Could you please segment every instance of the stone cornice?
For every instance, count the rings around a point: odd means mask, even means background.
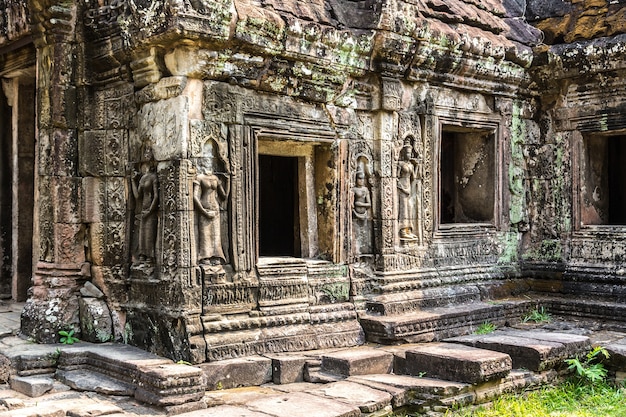
[[[142,7],[139,0],[115,0],[109,5],[85,10],[85,22],[92,31],[92,42],[99,48],[123,47],[125,52],[110,50],[110,56],[133,55],[142,56],[154,48],[168,51],[176,47],[193,43],[201,49],[211,51],[226,60],[228,55],[245,55],[259,58],[266,62],[284,61],[308,71],[314,67],[340,83],[346,76],[357,78],[371,72],[379,72],[391,77],[437,82],[442,81],[460,82],[470,89],[473,84],[497,85],[506,86],[495,90],[514,91],[529,83],[525,72],[532,60],[532,52],[527,48],[508,40],[500,29],[491,31],[461,23],[446,23],[434,18],[413,17],[400,23],[390,18],[394,11],[389,2],[384,2],[379,11],[379,19],[371,18],[360,28],[349,28],[314,9],[315,5],[308,4],[309,9],[300,12],[307,18],[297,17],[285,9],[256,6],[254,2],[239,0],[222,0],[210,2],[184,2],[180,1],[150,2]],[[406,9],[404,16],[412,16],[411,11],[417,7],[413,2],[396,1]],[[122,42],[107,42],[115,37],[121,38]],[[226,67],[233,63],[222,62]],[[218,64],[208,63],[210,67]],[[205,71],[204,76],[211,76]]]

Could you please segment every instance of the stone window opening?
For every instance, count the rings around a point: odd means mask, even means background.
[[[609,135],[591,135],[584,137],[581,156],[580,201],[580,218],[582,226],[626,226],[626,177],[626,133]]]
[[[496,219],[496,185],[497,169],[495,132],[491,129],[475,129],[456,126],[443,125],[441,131],[439,168],[440,170],[439,219],[440,227],[459,224],[488,225],[495,225]]]

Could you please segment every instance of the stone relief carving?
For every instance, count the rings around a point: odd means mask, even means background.
[[[354,185],[352,189],[352,208],[353,230],[353,240],[355,244],[354,250],[356,255],[370,254],[373,253],[372,240],[372,202],[369,179],[369,175],[366,171],[367,164],[367,160],[360,162],[355,175]]]
[[[206,156],[197,160],[197,174],[193,184],[193,198],[197,221],[197,260],[200,265],[222,265],[228,262],[222,244],[222,206],[230,194],[230,172],[220,172],[220,160],[216,154],[217,146],[213,140],[209,140],[204,147]]]
[[[415,137],[411,135],[405,137],[403,143],[397,163],[397,173],[398,223],[400,240],[403,244],[414,243],[423,244],[421,203],[422,185],[422,165],[421,154],[418,150],[418,143]]]
[[[133,171],[131,181],[131,187],[136,204],[136,216],[138,219],[138,225],[136,231],[138,235],[138,245],[135,254],[136,260],[140,262],[153,263],[155,259],[155,248],[157,239],[158,221],[159,187],[156,171],[156,165],[152,157],[151,151],[147,151],[145,155],[149,157],[140,163],[140,172]]]

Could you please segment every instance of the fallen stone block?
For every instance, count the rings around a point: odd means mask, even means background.
[[[473,384],[501,378],[506,376],[512,369],[512,360],[508,354],[475,348],[459,344],[447,343],[432,343],[406,351],[407,371],[412,375],[423,375],[433,378],[469,383]]]
[[[52,389],[54,385],[54,380],[46,377],[27,377],[13,376],[10,380],[11,389],[31,397],[38,397],[46,393]]]
[[[235,388],[236,387],[257,386],[272,381],[272,360],[266,357],[254,356],[219,361],[197,365],[201,368],[206,380],[208,390]]]
[[[327,373],[345,376],[390,373],[393,369],[393,354],[392,354],[381,349],[363,348],[348,349],[326,354],[322,356],[321,367],[321,371]]]

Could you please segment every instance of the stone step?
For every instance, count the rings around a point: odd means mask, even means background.
[[[564,360],[584,351],[590,347],[589,339],[585,336],[557,333],[547,333],[536,331],[511,330],[507,329],[484,335],[469,335],[446,339],[445,342],[460,343],[469,346],[505,353],[511,357],[513,369],[527,369],[533,371],[541,371],[562,366]]]
[[[321,365],[321,371],[332,374],[344,376],[390,373],[393,368],[393,354],[381,349],[377,349],[369,347],[361,347],[328,353],[322,356]]]
[[[384,374],[374,375],[350,376],[346,381],[355,383],[389,393],[392,397],[392,404],[394,408],[420,404],[426,400],[438,397],[448,397],[457,395],[470,391],[471,385],[455,382],[435,379],[410,376],[406,375]]]
[[[392,395],[387,392],[362,385],[355,382],[345,381],[340,381],[334,383],[326,384],[315,390],[307,391],[311,394],[326,399],[336,400],[350,405],[359,407],[362,413],[377,413],[392,412]]]
[[[491,323],[498,326],[503,326],[509,321],[520,321],[522,316],[529,310],[530,302],[522,300],[514,300],[490,303],[480,302],[420,310],[398,315],[379,316],[373,315],[364,315],[359,319],[366,334],[366,339],[371,342],[386,344],[431,342],[474,332],[477,326],[485,322]]]
[[[406,364],[407,372],[411,375],[423,375],[434,378],[468,383],[472,384],[504,378],[512,369],[512,360],[508,354],[451,343],[429,343],[406,352]]]

